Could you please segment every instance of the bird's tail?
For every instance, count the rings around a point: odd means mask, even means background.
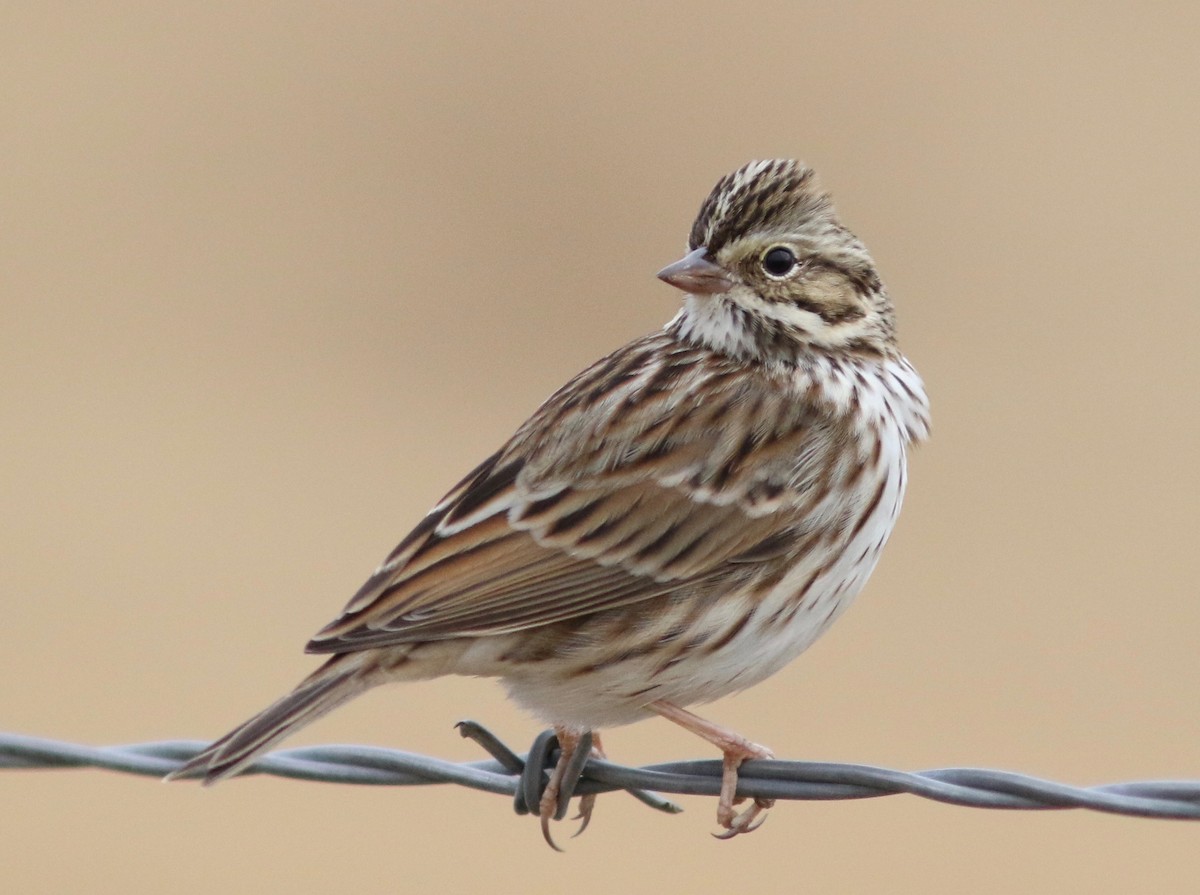
[[[167,780],[201,777],[205,786],[238,773],[278,741],[304,727],[378,682],[374,664],[362,653],[349,653],[334,656],[298,685],[294,690],[216,741],[180,768],[167,776]]]

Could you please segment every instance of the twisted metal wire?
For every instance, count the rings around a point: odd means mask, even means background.
[[[1200,820],[1200,780],[1133,781],[1089,787],[1077,787],[1006,771],[972,768],[947,768],[910,772],[856,764],[777,760],[746,761],[739,773],[739,796],[792,800],[838,800],[870,798],[905,793],[949,804],[982,808],[1036,810],[1077,808],[1130,816]],[[541,734],[527,755],[517,755],[480,725],[467,720],[458,725],[460,732],[491,754],[490,760],[456,763],[403,751],[357,745],[328,745],[279,750],[258,760],[246,773],[334,783],[404,786],[450,783],[513,797],[517,813],[528,813],[530,804],[536,807],[558,750],[552,731]],[[159,778],[177,769],[208,744],[200,741],[166,741],[117,746],[93,747],[35,737],[0,733],[0,769],[32,769],[90,767]],[[656,809],[674,813],[682,809],[654,793],[718,796],[723,766],[720,760],[679,761],[634,768],[590,758],[561,798],[562,809],[571,796],[625,790]]]

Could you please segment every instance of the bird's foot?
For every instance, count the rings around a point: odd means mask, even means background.
[[[736,796],[739,769],[744,760],[769,759],[775,757],[770,749],[749,740],[733,731],[702,718],[671,703],[657,701],[647,706],[657,713],[701,737],[721,749],[723,756],[723,773],[717,813],[717,822],[726,832],[714,835],[720,839],[727,839],[757,829],[765,820],[765,811],[774,805],[774,799],[755,798],[752,805],[738,814],[733,807],[746,799]]]
[[[743,761],[750,759],[769,759],[775,757],[770,749],[745,740],[738,748],[726,750],[724,754],[722,784],[717,813],[718,824],[724,828],[725,832],[713,835],[718,839],[725,840],[756,830],[766,819],[765,812],[774,805],[775,799],[755,798],[752,805],[737,814],[734,806],[746,800],[736,796],[739,768]]]
[[[566,806],[589,757],[606,758],[597,735],[556,726],[555,733],[559,743],[560,755],[540,800],[538,810],[543,836],[546,842],[557,851],[564,851],[555,842],[550,831],[550,821],[559,819],[565,814]],[[590,822],[597,795],[593,793],[581,796],[578,815],[574,819],[582,821],[572,838],[582,834]],[[589,741],[589,748],[580,748],[585,740]]]

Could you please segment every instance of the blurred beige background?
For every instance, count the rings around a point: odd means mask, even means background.
[[[434,500],[579,367],[671,317],[679,297],[652,274],[679,254],[693,214],[716,178],[753,156],[800,155],[820,170],[846,221],[869,244],[899,306],[903,345],[925,376],[935,403],[935,440],[913,460],[909,504],[887,555],[859,604],[804,659],[762,686],[705,710],[787,756],[919,768],[959,764],[1002,767],[1080,783],[1200,776],[1198,474],[1200,116],[1196,4],[857,4],[700,4],[444,5],[437,11],[400,4],[109,4],[107,9],[45,3],[0,12],[0,544],[6,647],[0,653],[0,729],[94,743],[216,736],[281,693],[315,665],[300,649]],[[1067,813],[988,813],[906,799],[780,805],[756,835],[715,843],[712,800],[687,799],[682,817],[658,816],[624,796],[603,797],[589,833],[555,856],[505,799],[457,789],[380,790],[249,779],[211,789],[86,771],[2,774],[4,887],[11,892],[359,892],[453,891],[1060,892],[1192,891],[1200,825]],[[451,680],[374,692],[294,741],[375,743],[464,760],[477,754],[451,727],[472,716],[523,749],[537,729],[491,682]],[[711,754],[690,736],[656,720],[605,735],[611,755],[630,764]]]

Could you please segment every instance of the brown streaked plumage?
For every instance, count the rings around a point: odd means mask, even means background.
[[[379,682],[462,674],[498,677],[514,699],[557,729],[564,754],[540,807],[544,833],[555,810],[560,773],[583,732],[660,714],[716,744],[726,758],[718,820],[729,836],[755,828],[766,802],[733,812],[739,763],[771,752],[684,709],[751,686],[776,671],[810,645],[847,606],[871,573],[899,511],[905,485],[907,449],[928,433],[928,406],[921,380],[896,348],[893,308],[864,246],[840,225],[810,169],[792,160],[752,162],[722,179],[703,204],[691,231],[688,255],[659,274],[686,292],[682,310],[662,331],[635,341],[587,368],[545,402],[503,447],[460,482],[395,549],[337,617],[311,640],[308,651],[333,655],[294,691],[211,746],[174,776],[202,775],[208,783],[239,772],[269,745]]]

